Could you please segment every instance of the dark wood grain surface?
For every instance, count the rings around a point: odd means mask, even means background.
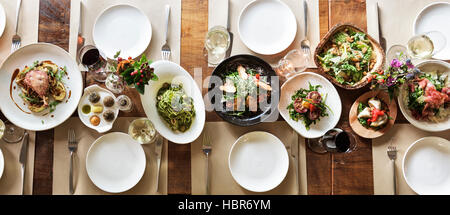
[[[373,177],[371,140],[360,138],[357,151],[345,156],[345,164],[338,164],[333,160],[342,159],[341,155],[317,154],[307,149],[306,159],[307,163],[308,194],[373,194]],[[212,69],[207,67],[207,61],[203,51],[204,37],[208,29],[208,0],[182,0],[181,65],[193,75],[195,69],[201,69],[204,79],[211,74]],[[67,50],[69,42],[70,0],[40,0],[39,41],[53,43]],[[366,9],[365,0],[319,0],[320,22],[320,33],[322,37],[334,25],[341,22],[351,22],[363,29],[367,29],[366,18]],[[168,194],[191,194],[191,174],[190,145],[180,145],[169,143],[168,182]],[[37,133],[33,194],[52,194],[53,142],[53,130]],[[342,117],[338,125],[351,133],[348,121],[348,113],[352,103],[357,97],[369,89],[365,88],[361,90],[351,91],[338,89],[343,103]],[[138,93],[134,90],[127,89],[124,93],[131,97],[135,104],[133,111],[129,113],[121,113],[121,116],[145,116]],[[213,112],[207,112],[207,121],[216,121],[221,119]],[[94,84],[92,78],[87,74],[85,78],[85,87]],[[398,122],[406,122],[403,116],[399,112]],[[207,88],[203,87],[204,94]]]

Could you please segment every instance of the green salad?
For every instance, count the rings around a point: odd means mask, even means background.
[[[158,90],[156,101],[156,107],[159,114],[169,125],[170,129],[177,131],[184,132],[188,130],[192,124],[195,114],[194,104],[192,98],[186,95],[181,84],[174,84],[164,83],[162,87]]]
[[[311,124],[316,124],[316,121],[320,121],[320,117],[328,116],[327,109],[331,109],[325,104],[326,97],[325,95],[325,99],[318,91],[321,85],[316,85],[314,86],[309,83],[309,89],[305,89],[301,88],[291,97],[292,101],[287,107],[291,119],[297,122],[297,121],[302,120],[307,130],[309,130]]]
[[[337,80],[340,84],[349,85],[353,85],[360,81],[373,67],[375,63],[375,55],[373,52],[373,48],[366,34],[354,30],[350,28],[345,28],[344,30],[340,31],[333,35],[331,40],[327,46],[318,56],[322,68]]]

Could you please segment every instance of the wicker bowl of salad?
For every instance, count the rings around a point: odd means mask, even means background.
[[[249,126],[257,124],[270,118],[276,109],[279,100],[278,91],[279,82],[277,78],[274,79],[277,75],[269,64],[260,58],[250,55],[235,55],[221,62],[214,70],[209,82],[208,97],[216,112],[222,119],[233,124],[241,126]],[[275,83],[278,86],[271,86]]]
[[[314,60],[321,73],[328,79],[336,85],[342,88],[352,90],[362,88],[368,84],[368,77],[370,77],[372,72],[383,70],[385,58],[385,54],[379,43],[364,31],[356,26],[349,24],[338,24],[331,29],[320,42],[315,51]]]

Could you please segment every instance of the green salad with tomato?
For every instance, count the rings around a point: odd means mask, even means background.
[[[311,125],[315,123],[321,119],[319,118],[328,116],[327,109],[331,109],[325,104],[326,97],[319,93],[319,89],[322,85],[311,85],[309,82],[309,88],[305,89],[301,88],[295,92],[295,94],[291,97],[292,101],[287,107],[291,119],[297,122],[301,119],[307,130],[309,130]]]

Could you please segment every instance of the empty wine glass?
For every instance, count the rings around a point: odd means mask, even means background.
[[[102,54],[95,46],[91,45],[88,45],[81,47],[78,53],[78,61],[87,68],[89,73],[91,73],[94,79],[95,80],[99,82],[104,82],[107,78],[107,74],[106,67],[107,63],[106,58],[102,56]]]
[[[308,55],[301,51],[297,49],[296,49],[289,51],[278,63],[277,68],[276,66],[275,71],[279,77],[281,77],[282,80],[286,80],[290,78],[296,74],[303,71],[307,68],[310,59],[309,55]]]
[[[401,45],[392,45],[388,50],[386,54],[387,65],[389,65],[392,60],[394,59],[398,59],[402,57],[407,58],[405,59],[410,58],[408,54],[407,48],[405,46]]]
[[[413,36],[408,42],[407,45],[408,54],[412,57],[422,59],[430,58],[437,53],[443,50],[446,46],[447,41],[445,35],[438,31],[432,31]]]
[[[25,131],[24,129],[17,126],[8,121],[7,120],[4,124],[3,129],[0,129],[3,131],[2,137],[3,140],[8,143],[16,143],[22,140],[23,137],[25,133]]]

